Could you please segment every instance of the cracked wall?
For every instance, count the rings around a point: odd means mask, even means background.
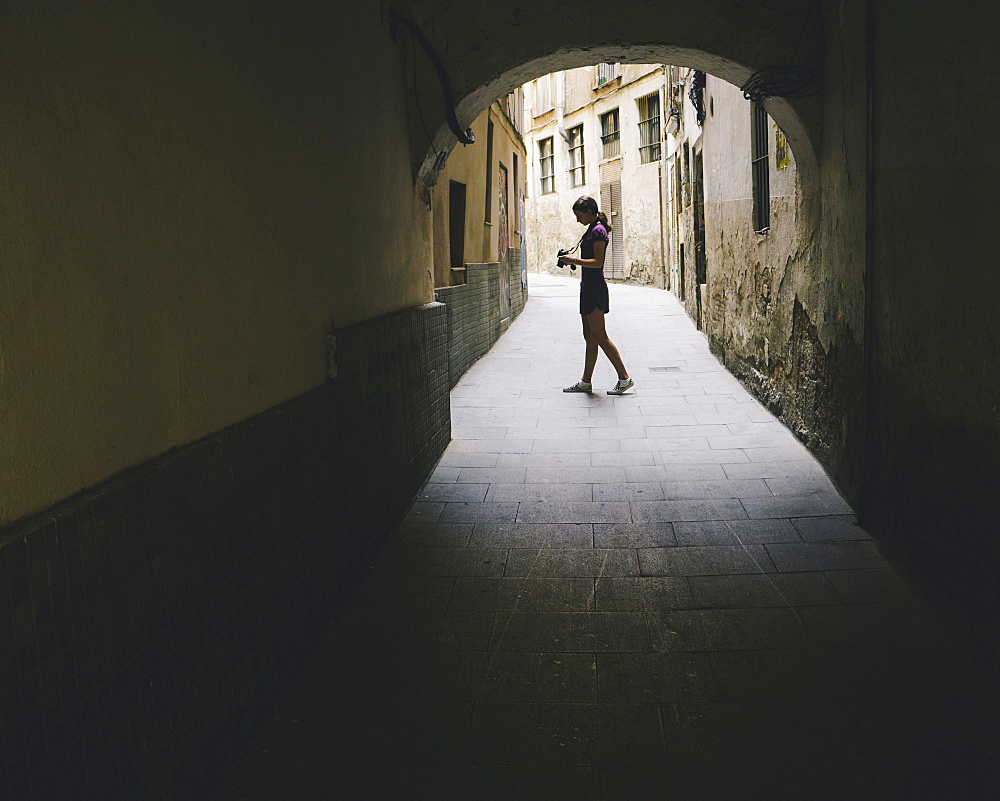
[[[846,75],[842,91],[827,91],[827,119],[841,124],[825,141],[820,157],[822,191],[816,197],[804,191],[794,153],[780,157],[781,133],[771,119],[767,124],[770,189],[770,229],[765,235],[753,232],[750,104],[733,85],[709,76],[704,100],[708,111],[703,134],[707,270],[707,303],[703,324],[713,351],[819,458],[843,493],[855,503],[859,500],[862,470],[864,288],[862,272],[865,257],[864,126],[857,116],[864,94],[856,75]],[[862,44],[858,19],[839,19],[847,33],[832,24],[840,52],[832,58],[854,55]],[[686,259],[686,304],[693,317],[697,312],[692,259]],[[685,241],[693,240],[692,214],[685,214]],[[837,76],[838,66],[832,65],[828,77]]]

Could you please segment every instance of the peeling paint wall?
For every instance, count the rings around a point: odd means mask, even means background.
[[[827,91],[828,119],[837,120],[836,135],[826,138],[821,156],[822,190],[818,196],[805,192],[793,150],[777,152],[787,141],[769,118],[767,132],[770,195],[770,229],[761,235],[753,231],[753,186],[751,164],[751,106],[738,88],[708,75],[704,97],[706,117],[703,129],[698,129],[685,86],[683,123],[671,151],[677,153],[683,184],[677,230],[685,247],[684,302],[690,315],[701,323],[713,351],[823,462],[844,493],[856,502],[861,483],[864,307],[864,151],[863,96],[856,69],[843,82],[843,91]],[[702,295],[695,282],[694,226],[695,156],[699,148],[703,153],[707,282]],[[838,63],[847,54],[862,59],[863,29],[858,19],[840,19],[838,49],[829,57]],[[835,82],[839,67],[830,64],[827,77]]]
[[[823,269],[812,253],[814,241],[800,241],[796,218],[796,181],[794,157],[785,168],[777,167],[775,125],[769,118],[767,125],[770,208],[770,228],[765,234],[753,231],[754,207],[751,167],[751,105],[736,87],[708,76],[704,102],[708,110],[703,133],[708,314],[705,327],[712,348],[735,374],[747,382],[775,413],[788,421],[807,442],[813,434],[811,421],[815,403],[815,384],[824,377],[816,373],[817,360],[804,352],[796,338],[796,317],[808,317],[807,306],[817,270]]]

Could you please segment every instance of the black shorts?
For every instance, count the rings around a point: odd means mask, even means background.
[[[581,285],[580,300],[580,315],[588,315],[596,309],[602,310],[605,314],[609,313],[609,296],[608,287],[606,283],[602,281],[593,285]]]

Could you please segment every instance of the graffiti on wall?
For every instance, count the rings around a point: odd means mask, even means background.
[[[509,231],[507,201],[508,190],[507,173],[506,167],[500,163],[499,168],[499,179],[498,183],[499,199],[499,213],[498,258],[501,263],[505,261],[509,245]]]

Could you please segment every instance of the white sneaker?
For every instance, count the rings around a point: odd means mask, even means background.
[[[607,391],[607,394],[612,395],[621,395],[634,386],[634,381],[630,378],[625,379],[619,379],[615,387]]]
[[[592,384],[581,381],[579,381],[571,386],[563,389],[564,392],[583,392],[588,393],[592,392]]]

